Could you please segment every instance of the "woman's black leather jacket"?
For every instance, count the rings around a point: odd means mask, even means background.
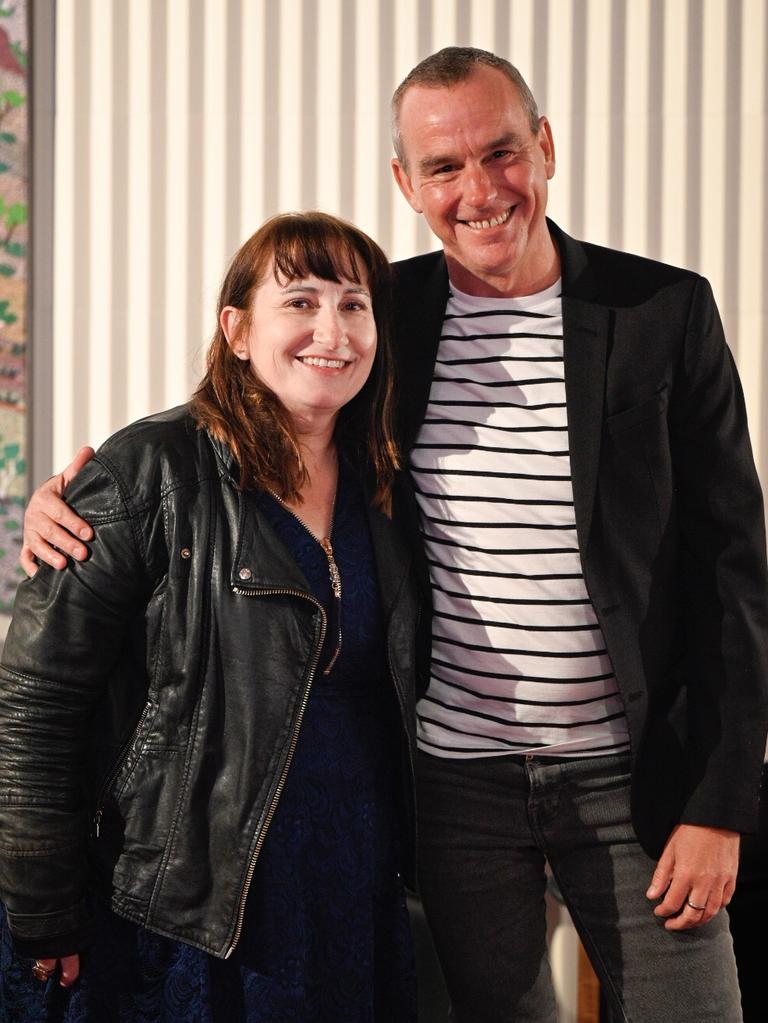
[[[325,615],[297,567],[258,510],[255,494],[236,489],[230,452],[197,427],[184,406],[133,424],[110,439],[72,484],[66,497],[96,530],[89,559],[57,573],[43,565],[34,578],[21,584],[0,671],[0,891],[19,952],[39,956],[73,953],[87,940],[90,892],[105,892],[116,912],[151,929],[225,958],[236,943],[250,878],[287,773],[326,628]],[[386,621],[390,670],[403,720],[403,763],[409,861],[413,850],[414,649],[417,607],[407,551],[386,517],[372,509],[369,518]]]

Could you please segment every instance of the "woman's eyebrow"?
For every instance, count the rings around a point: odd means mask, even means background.
[[[310,292],[317,295],[321,289],[315,285],[296,283],[292,283],[281,289],[281,293],[285,294],[295,292]],[[370,297],[370,291],[364,287],[356,285],[351,285],[343,290],[347,293],[353,293],[360,294]]]

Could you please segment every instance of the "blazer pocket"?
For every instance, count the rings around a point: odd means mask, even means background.
[[[655,419],[665,411],[668,405],[668,389],[665,385],[661,390],[649,398],[638,404],[606,417],[604,424],[608,433],[614,435],[637,426],[647,421]]]

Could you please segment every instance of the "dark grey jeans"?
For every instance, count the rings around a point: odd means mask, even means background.
[[[645,895],[655,865],[638,844],[630,818],[628,755],[553,763],[538,757],[525,762],[508,757],[450,761],[420,753],[418,767],[420,886],[424,906],[452,1000],[453,1018],[461,1023],[556,1023],[557,1017],[545,939],[545,860],[550,865],[616,1020],[634,1023],[741,1023],[740,999],[727,916],[723,912],[703,927],[683,932],[666,932]]]

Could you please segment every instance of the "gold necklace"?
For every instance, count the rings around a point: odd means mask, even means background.
[[[338,625],[336,648],[323,672],[325,676],[329,675],[340,655],[342,644],[341,611],[342,584],[340,571],[336,562],[330,537],[333,527],[336,498],[336,492],[334,495],[328,532],[330,536],[321,538],[316,535],[296,512],[292,510],[274,490],[267,490],[273,498],[295,518],[315,542],[319,544],[327,559],[329,576],[336,610],[336,617]]]

